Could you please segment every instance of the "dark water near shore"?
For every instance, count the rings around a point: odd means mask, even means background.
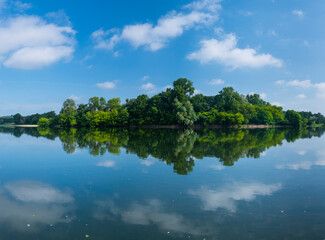
[[[57,130],[13,128],[0,128],[0,239],[57,239],[242,239],[325,239],[325,144],[324,129],[231,129],[194,130],[146,129],[111,129],[106,131],[74,130]]]

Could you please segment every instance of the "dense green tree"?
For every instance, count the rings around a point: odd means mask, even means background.
[[[41,127],[49,127],[50,125],[50,120],[46,118],[42,117],[44,118],[40,118],[37,124],[38,125]]]
[[[14,115],[13,118],[15,124],[20,124],[24,123],[23,120],[23,118],[21,114],[18,113]]]
[[[179,79],[173,82],[173,92],[175,97],[179,102],[183,103],[188,100],[189,100],[189,97],[194,94],[194,90],[193,83],[189,80],[185,78],[179,78]]]
[[[285,115],[287,123],[291,125],[297,126],[301,126],[303,123],[301,115],[293,110],[290,110],[286,111]]]
[[[175,106],[176,116],[177,123],[186,126],[193,125],[196,121],[198,118],[196,114],[190,101],[186,101],[185,103],[180,102],[178,99],[175,99],[174,102]]]
[[[214,106],[218,111],[223,112],[228,112],[235,113],[239,112],[241,104],[242,105],[244,105],[248,103],[245,97],[243,96],[242,96],[231,87],[225,87],[227,88],[223,88],[223,90],[219,92],[219,94],[215,96],[215,103],[214,101],[215,106]]]

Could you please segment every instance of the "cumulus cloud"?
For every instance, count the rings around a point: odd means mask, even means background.
[[[184,8],[192,10],[188,13],[184,11],[179,12],[173,11],[158,19],[157,24],[147,23],[140,23],[131,25],[127,25],[121,30],[116,28],[108,30],[100,29],[92,33],[91,37],[95,43],[95,48],[102,49],[112,50],[116,44],[122,41],[128,42],[135,48],[143,47],[147,50],[152,51],[156,51],[165,47],[170,40],[180,36],[186,31],[199,25],[206,25],[218,20],[217,10],[219,9],[219,1],[215,0],[202,0],[186,5]]]
[[[205,187],[195,190],[190,190],[189,194],[194,196],[200,199],[202,203],[202,209],[209,211],[215,211],[220,208],[222,208],[231,212],[236,212],[237,207],[236,204],[237,201],[252,201],[258,196],[266,196],[271,195],[275,192],[281,189],[281,184],[266,184],[254,182],[250,183],[235,183],[226,186],[220,189],[210,189]]]
[[[304,16],[304,12],[301,10],[294,10],[293,9],[292,14],[298,16],[299,18],[303,18]]]
[[[64,193],[60,191],[49,185],[43,183],[30,181],[22,181],[20,182],[15,182],[6,184],[5,187],[11,194],[17,200],[25,202],[46,203],[59,203],[61,204],[66,203],[70,203],[74,200],[68,193]]]
[[[3,63],[5,67],[11,68],[26,69],[24,70],[41,68],[45,66],[48,66],[62,59],[69,59],[74,51],[72,47],[62,46],[52,47],[46,46],[48,47],[26,47],[16,51]]]
[[[108,82],[98,83],[97,82],[96,86],[103,89],[112,89],[116,87],[116,84],[114,82],[106,81]]]
[[[282,67],[282,61],[276,58],[269,54],[258,54],[255,49],[250,48],[246,48],[242,49],[237,47],[238,38],[233,34],[226,34],[223,40],[218,40],[213,38],[208,40],[203,40],[200,42],[201,48],[197,51],[190,54],[186,57],[190,60],[197,60],[204,64],[213,62],[220,63],[226,66],[234,69],[248,67],[253,68],[257,68],[267,66]]]
[[[208,83],[211,85],[221,85],[225,83],[225,81],[221,79],[213,79]]]
[[[73,211],[73,202],[74,200],[70,193],[66,193],[47,184],[31,181],[21,181],[19,182],[13,182],[5,184],[4,188],[1,188],[0,193],[0,209],[1,213],[0,218],[0,222],[4,225],[8,224],[14,228],[14,230],[22,231],[26,232],[26,223],[30,224],[29,231],[37,231],[46,226],[47,225],[59,223],[67,223],[71,221],[71,218],[63,217],[69,212]],[[36,217],[30,217],[34,215]]]
[[[0,58],[3,58],[3,62],[4,66],[13,68],[24,69],[35,69],[50,65],[61,60],[70,60],[74,51],[75,38],[74,40],[75,32],[71,26],[61,26],[49,23],[37,16],[32,16],[22,15],[24,16],[13,17],[0,22]]]

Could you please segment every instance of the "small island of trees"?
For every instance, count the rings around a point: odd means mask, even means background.
[[[83,127],[102,128],[122,126],[168,125],[188,126],[197,125],[207,126],[216,125],[224,126],[257,125],[266,125],[293,126],[300,127],[310,125],[321,125],[325,124],[325,118],[321,113],[314,114],[310,112],[297,112],[293,110],[284,111],[282,107],[276,106],[265,101],[257,94],[242,95],[237,92],[231,87],[225,87],[216,96],[205,96],[201,94],[194,95],[194,90],[193,83],[185,78],[181,78],[173,82],[173,86],[160,93],[153,96],[151,98],[144,94],[134,99],[127,99],[123,105],[118,97],[107,100],[102,97],[92,97],[87,104],[76,104],[74,100],[68,99],[64,102],[60,112],[57,116],[54,111],[42,114],[35,114],[30,116],[24,117],[19,114],[13,115],[14,124],[37,124],[42,127]]]

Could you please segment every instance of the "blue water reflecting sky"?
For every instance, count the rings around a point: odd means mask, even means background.
[[[119,149],[119,154],[106,152],[102,155],[91,155],[88,148],[78,148],[72,154],[68,154],[63,150],[61,141],[58,137],[53,140],[24,134],[19,137],[1,133],[0,138],[1,153],[0,164],[0,221],[1,227],[0,234],[8,239],[80,239],[84,238],[97,239],[182,239],[187,238],[202,239],[320,239],[325,233],[325,200],[324,170],[325,162],[325,136],[301,139],[292,142],[282,141],[282,145],[262,149],[259,158],[248,158],[244,156],[238,159],[233,166],[226,166],[215,157],[207,156],[202,159],[194,158],[193,170],[187,175],[178,174],[173,170],[173,166],[150,155],[146,159],[129,152],[128,143]]]

